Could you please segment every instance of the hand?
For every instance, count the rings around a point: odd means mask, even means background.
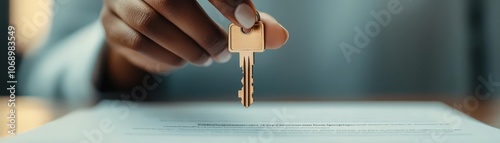
[[[227,33],[205,13],[196,0],[104,0],[104,4],[101,16],[102,21],[106,34],[107,45],[109,48],[106,67],[108,73],[114,81],[114,83],[121,83],[126,82],[139,71],[144,70],[148,72],[162,73],[169,72],[184,66],[187,62],[201,66],[209,66],[213,61],[220,62],[227,62],[231,56],[227,49]],[[255,23],[256,11],[251,0],[209,0],[229,21],[242,27],[249,28]],[[276,49],[282,46],[286,41],[288,37],[288,32],[271,16],[263,12],[259,12],[262,20],[266,28],[265,34],[266,48],[271,49]]]

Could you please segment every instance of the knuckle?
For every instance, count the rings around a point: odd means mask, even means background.
[[[112,42],[123,43],[124,39],[123,40],[124,36],[122,34],[122,29],[119,28],[115,26],[111,26],[117,22],[103,21],[104,32],[107,40],[111,41]]]
[[[102,12],[100,15],[99,19],[104,26],[106,25],[107,21],[107,19],[109,19],[107,15],[107,12]]]
[[[149,9],[142,12],[138,15],[134,21],[136,26],[139,31],[148,32],[155,29],[151,29],[151,27],[155,27],[153,26],[160,17],[158,13],[157,13],[153,10]]]
[[[201,42],[206,51],[211,54],[218,54],[227,44],[226,38],[223,35],[219,34],[213,34],[215,35],[208,36],[203,39],[202,42]]]
[[[135,33],[129,35],[129,38],[123,40],[127,40],[129,44],[128,44],[131,49],[135,51],[138,51],[141,46],[146,42],[146,39],[143,37]],[[124,41],[122,42],[127,42],[125,41]]]
[[[164,7],[164,12],[170,16],[174,18],[176,18],[181,15],[180,12],[182,8],[182,4],[186,2],[187,1],[181,0],[160,0],[158,1],[157,2],[157,7]]]
[[[120,37],[116,34],[114,33],[112,29],[105,29],[105,35],[107,40],[111,42],[118,42],[120,41],[118,37]]]
[[[100,15],[99,19],[100,19],[102,24],[104,28],[108,28],[109,25],[111,25],[114,18],[112,16],[111,12],[110,12],[107,10],[103,10],[103,11]]]

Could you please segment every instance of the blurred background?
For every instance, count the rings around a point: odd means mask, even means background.
[[[9,10],[9,1],[1,1],[0,4],[0,28],[0,32],[5,33],[9,32],[8,31],[8,28],[7,28],[9,24],[8,16]],[[2,82],[7,80],[7,76],[3,76],[0,78],[3,81],[1,82],[0,81],[0,86],[5,87],[7,87],[7,82]],[[0,62],[0,66],[3,67],[8,67],[8,63],[6,62]],[[0,95],[4,96],[9,94],[8,93],[6,90],[2,90],[0,94]],[[1,53],[0,58],[5,59],[7,59],[8,55],[6,54],[2,54]],[[6,38],[2,38],[2,40],[0,40],[3,43],[7,43],[8,41],[8,39]],[[7,47],[5,47],[3,51],[3,53],[7,53],[8,51]]]
[[[500,81],[500,1],[496,0],[401,0],[402,12],[393,16],[387,27],[382,27],[379,35],[372,38],[370,43],[358,53],[353,54],[349,63],[339,45],[343,42],[353,45],[353,40],[356,34],[355,27],[363,29],[368,22],[377,20],[369,13],[373,11],[387,10],[388,0],[316,0],[312,1],[294,0],[275,0],[271,1],[253,0],[257,8],[274,16],[291,33],[288,42],[282,49],[256,54],[256,63],[254,67],[255,91],[254,97],[261,100],[280,98],[297,99],[307,98],[314,99],[331,99],[332,97],[363,98],[373,95],[451,96],[460,97],[474,94],[476,87],[482,84],[477,77],[482,77],[488,81],[490,74],[494,81]],[[98,19],[101,7],[101,0],[10,0],[1,2],[2,10],[2,31],[6,31],[7,21],[17,27],[18,51],[24,57],[35,55],[56,44],[82,27]],[[156,98],[213,100],[236,96],[236,92],[240,87],[241,70],[239,68],[237,55],[233,54],[231,61],[226,64],[215,64],[209,68],[203,68],[190,65],[167,76],[157,92]],[[213,20],[227,29],[228,21],[205,0],[198,0]],[[4,89],[3,95],[8,95]]]

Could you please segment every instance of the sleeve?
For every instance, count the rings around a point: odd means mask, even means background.
[[[103,46],[105,35],[100,21],[96,21],[68,36],[64,39],[50,47],[42,47],[32,55],[26,57],[21,66],[18,87],[23,95],[37,96],[45,99],[58,101],[76,108],[82,106],[94,103],[97,98],[99,93],[93,83],[93,80],[96,76],[99,66],[100,57],[103,52]]]

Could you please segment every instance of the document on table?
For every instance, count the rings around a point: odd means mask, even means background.
[[[491,143],[500,143],[500,130],[486,125],[439,102],[261,102],[255,103],[249,108],[244,108],[237,102],[192,102],[170,103],[139,103],[116,101],[103,101],[95,107],[76,111],[36,129],[14,137],[5,139],[5,142],[26,143],[30,142],[45,143],[60,143],[75,142],[79,143],[96,142],[111,142],[130,143],[141,142],[198,143],[202,142],[231,143],[280,143],[345,142],[396,143],[468,143],[472,142]]]

